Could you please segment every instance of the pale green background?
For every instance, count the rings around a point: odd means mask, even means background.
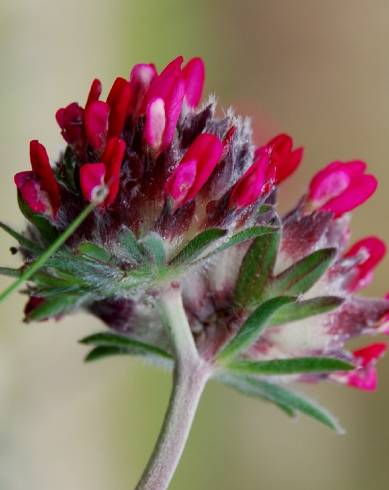
[[[203,56],[207,64],[207,91],[217,93],[223,106],[238,105],[256,118],[258,142],[278,129],[287,130],[306,146],[305,166],[283,191],[284,202],[294,202],[315,170],[332,159],[365,158],[382,183],[377,195],[354,216],[354,238],[375,232],[389,240],[388,159],[389,107],[389,1],[319,0],[274,1],[190,0],[141,1],[43,0],[0,0],[0,103],[1,219],[20,227],[23,221],[18,213],[12,174],[28,167],[28,139],[40,138],[54,156],[63,145],[54,118],[55,109],[73,100],[84,101],[90,80],[99,75],[107,88],[116,74],[127,75],[132,63],[156,61],[159,67],[178,54]],[[169,390],[169,375],[125,358],[84,366],[82,360],[85,350],[75,342],[84,335],[101,327],[94,319],[81,314],[63,321],[27,326],[21,322],[23,298],[17,295],[1,306],[0,357],[0,490],[127,490],[133,487],[149,454],[160,425]],[[388,488],[389,423],[389,359],[380,366],[380,390],[371,395],[332,386],[313,387],[310,392],[338,413],[349,434],[340,437],[304,418],[296,424],[269,406],[241,397],[222,387],[210,385],[201,404],[187,448],[171,489],[197,489],[254,490],[258,489],[381,490]],[[389,289],[388,260],[379,269],[370,292],[381,296]],[[7,253],[12,241],[2,233],[0,242],[1,264],[12,266],[19,262]]]

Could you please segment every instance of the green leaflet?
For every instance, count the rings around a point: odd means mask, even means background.
[[[322,276],[327,270],[336,255],[337,251],[334,247],[316,251],[297,262],[274,278],[268,287],[272,296],[284,294],[299,295],[310,289]]]
[[[32,264],[28,266],[16,280],[7,288],[0,293],[0,302],[7,298],[11,294],[20,286],[31,278],[40,269],[44,267],[49,259],[53,255],[63,246],[66,241],[90,213],[94,210],[96,203],[91,203],[85,207],[73,222],[65,229],[63,233],[40,254]]]
[[[171,361],[172,359],[171,355],[158,347],[130,338],[126,336],[108,332],[101,332],[81,339],[80,342],[85,345],[92,345],[96,347],[87,355],[85,360],[90,361],[95,360],[112,355],[120,354],[124,354],[149,357],[163,361]]]
[[[181,251],[170,261],[169,265],[176,266],[180,266],[186,263],[189,263],[200,256],[210,245],[221,238],[226,235],[226,230],[219,229],[215,228],[206,230],[200,233],[187,243]]]
[[[40,245],[37,244],[20,234],[7,225],[1,222],[0,223],[0,227],[16,240],[17,240],[20,245],[27,250],[31,252],[35,255],[39,255],[43,251]]]
[[[275,404],[281,408],[291,413],[295,411],[300,412],[320,422],[330,428],[340,433],[344,432],[340,425],[331,413],[316,403],[310,400],[303,395],[287,389],[278,384],[268,382],[249,377],[239,376],[223,375],[220,379],[223,383],[234,388],[242,393],[252,397],[259,397]]]
[[[272,274],[278,251],[280,236],[279,230],[256,238],[245,255],[241,265],[234,295],[236,303],[240,306],[244,306],[257,303],[259,302],[265,287],[269,281]]]
[[[35,226],[40,233],[45,242],[50,243],[54,241],[59,235],[57,229],[52,225],[48,219],[41,215],[33,212],[21,197],[20,192],[18,192],[18,202],[19,208],[22,213],[27,220]]]
[[[161,266],[166,264],[166,254],[163,241],[159,235],[155,232],[151,232],[139,241],[139,242],[148,258],[152,260],[155,265]]]
[[[80,254],[85,255],[92,258],[102,262],[106,263],[110,261],[112,257],[110,253],[106,249],[91,242],[85,242],[80,245],[78,250]]]
[[[133,232],[129,228],[119,234],[118,240],[122,248],[125,252],[127,256],[130,261],[136,264],[143,264],[145,260],[142,249],[139,245],[135,236]]]
[[[239,232],[232,236],[221,245],[213,251],[210,255],[213,255],[222,252],[227,249],[231,247],[247,241],[260,236],[270,234],[275,231],[275,227],[263,226],[255,226]]]
[[[11,277],[19,277],[21,273],[20,269],[16,269],[5,267],[0,267],[0,275]]]
[[[273,316],[270,323],[272,325],[280,325],[294,321],[303,319],[331,311],[339,307],[344,302],[343,298],[332,296],[322,296],[324,297],[319,297],[286,305],[278,310]]]
[[[226,346],[221,351],[218,357],[219,361],[225,363],[250,347],[259,337],[269,322],[272,316],[279,308],[296,300],[296,298],[286,296],[273,298],[261,304],[249,317],[244,323],[238,332]]]
[[[324,373],[336,371],[347,371],[355,368],[355,366],[349,363],[339,359],[328,357],[305,357],[301,358],[280,359],[261,361],[254,361],[248,360],[234,361],[228,364],[228,369],[238,374],[255,375],[289,375],[301,373]]]

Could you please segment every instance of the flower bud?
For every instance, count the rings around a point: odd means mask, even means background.
[[[373,175],[365,174],[366,164],[361,161],[353,161],[344,163],[336,161],[330,164],[317,173],[310,183],[308,198],[310,205],[315,209],[332,212],[336,218],[352,210],[366,201],[375,191],[377,187],[377,180]]]

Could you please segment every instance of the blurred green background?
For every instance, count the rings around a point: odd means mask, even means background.
[[[28,167],[28,140],[38,137],[55,157],[63,144],[53,116],[57,108],[74,100],[84,101],[91,78],[99,76],[107,88],[117,74],[126,76],[134,63],[155,61],[160,67],[178,54],[204,56],[207,67],[207,93],[217,93],[222,106],[236,105],[255,118],[256,138],[260,142],[280,129],[291,133],[306,149],[305,165],[283,190],[284,205],[296,201],[315,169],[334,159],[365,158],[382,183],[377,195],[354,215],[353,227],[354,239],[374,232],[389,240],[388,219],[389,211],[386,181],[389,177],[387,148],[389,124],[389,4],[387,0],[267,1],[112,0],[108,2],[93,0],[0,0],[0,103],[1,219],[22,228],[23,220],[17,210],[12,174]],[[170,380],[167,374],[124,357],[86,366],[81,362],[85,351],[76,341],[84,335],[101,328],[94,319],[81,314],[63,321],[25,326],[21,321],[24,298],[17,295],[1,306],[0,355],[0,490],[107,490],[129,490],[137,480],[153,446],[167,402]],[[304,418],[292,423],[276,409],[210,384],[201,404],[188,445],[171,489],[291,489],[387,490],[389,442],[389,360],[380,365],[380,390],[372,395],[332,386],[312,387],[308,391],[338,414],[349,433],[340,437]],[[389,289],[389,260],[377,272],[369,293],[381,296]],[[18,261],[8,253],[13,241],[3,234],[0,241],[1,265],[18,265]]]

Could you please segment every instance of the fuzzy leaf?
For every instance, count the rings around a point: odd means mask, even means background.
[[[164,245],[162,240],[160,236],[155,232],[151,232],[139,241],[139,242],[144,249],[146,254],[148,255],[155,264],[160,266],[166,264],[166,255]]]
[[[95,360],[99,358],[114,354],[125,354],[158,358],[162,360],[171,360],[172,358],[170,354],[158,347],[130,338],[126,336],[108,332],[104,332],[100,333],[94,334],[80,340],[80,343],[87,345],[92,345],[96,347],[87,356],[86,361]]]
[[[269,323],[272,316],[277,310],[285,305],[295,301],[297,299],[293,297],[275,297],[261,304],[249,317],[244,323],[238,332],[227,345],[223,348],[218,357],[218,359],[224,363],[230,359],[235,357],[242,352],[246,350],[255,342],[256,342],[266,327]]]
[[[309,399],[303,395],[287,389],[278,384],[243,376],[228,376],[220,378],[223,383],[236,389],[246,395],[253,397],[259,397],[273,403],[280,407],[289,409],[291,412],[295,411],[300,412],[320,422],[330,428],[340,433],[344,432],[332,414],[324,408]]]
[[[144,263],[145,259],[141,247],[140,247],[134,234],[129,228],[119,234],[118,240],[122,248],[126,253],[128,257],[131,261],[135,263],[140,264]]]
[[[21,197],[20,192],[18,192],[18,203],[20,210],[24,216],[29,222],[35,226],[40,233],[43,239],[48,243],[53,242],[59,235],[59,233],[55,227],[51,224],[49,220],[42,215],[33,212]]]
[[[285,294],[300,295],[310,289],[322,276],[325,273],[332,262],[337,252],[335,248],[329,248],[316,251],[297,262],[274,278],[270,286],[272,294],[280,295]]]
[[[272,325],[280,325],[298,320],[300,320],[331,311],[339,307],[344,302],[344,298],[333,296],[322,296],[324,297],[319,297],[286,305],[277,311],[273,316],[270,323]]]
[[[0,222],[0,227],[16,240],[17,240],[20,245],[27,250],[31,252],[35,255],[42,253],[42,248],[37,244],[15,231],[10,227],[4,223]]]
[[[263,291],[269,280],[272,274],[277,255],[280,239],[280,235],[278,231],[273,232],[256,238],[245,255],[240,269],[234,295],[235,301],[238,305],[243,306],[258,303],[262,295]]]
[[[274,233],[275,229],[274,227],[264,226],[255,226],[237,233],[229,238],[226,242],[219,246],[212,254],[216,254],[221,252],[231,247],[247,241],[260,236]]]
[[[18,277],[22,274],[21,273],[20,269],[16,269],[5,267],[0,267],[0,275],[11,277]]]
[[[175,266],[179,266],[191,262],[198,257],[213,243],[221,238],[226,235],[226,230],[219,229],[215,228],[206,230],[200,233],[187,243],[181,251],[170,261],[170,265]]]
[[[106,249],[91,242],[84,242],[79,246],[78,251],[82,254],[97,260],[105,263],[110,261],[111,257],[110,253]]]
[[[228,364],[228,369],[237,373],[252,375],[288,375],[300,373],[324,373],[336,371],[347,371],[355,368],[355,366],[349,363],[339,359],[327,357],[303,357],[305,358],[284,359],[280,359],[261,361],[242,360],[233,362]]]

